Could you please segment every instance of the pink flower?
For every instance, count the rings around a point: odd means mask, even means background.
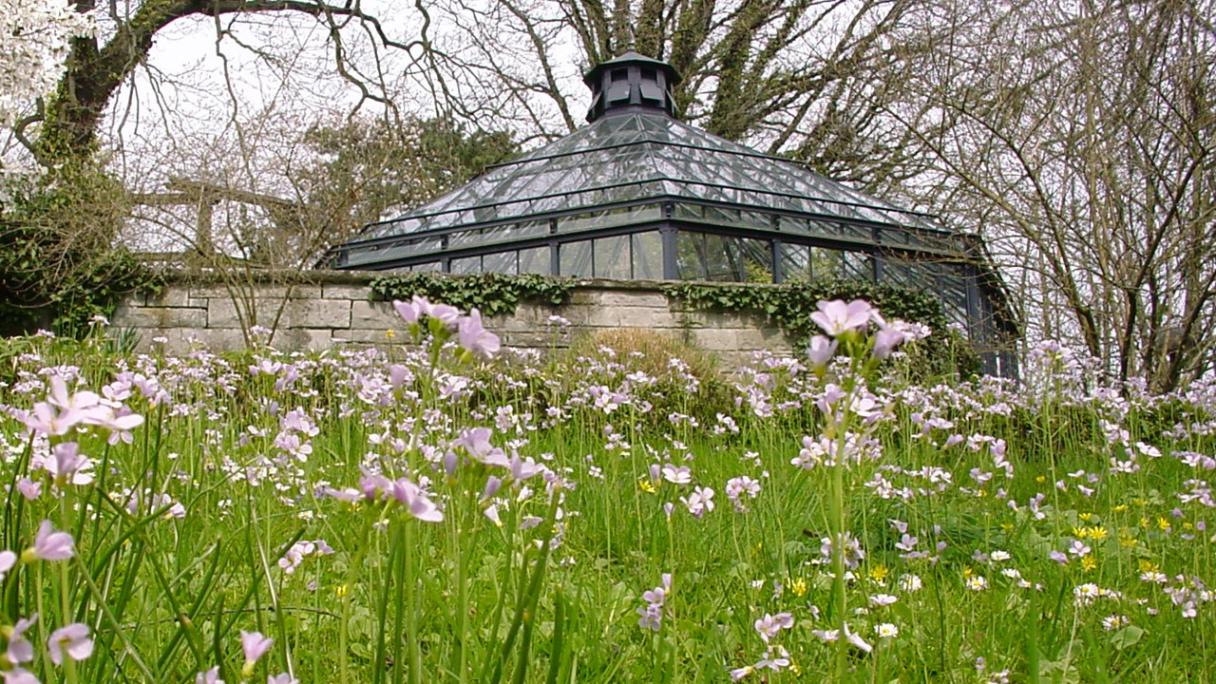
[[[770,639],[776,637],[782,629],[789,629],[793,627],[794,621],[792,614],[788,612],[782,612],[775,615],[766,614],[761,618],[756,620],[754,624],[755,629],[766,644]]]
[[[79,661],[88,658],[93,652],[94,644],[89,635],[89,627],[80,623],[74,623],[53,631],[48,640],[47,646],[51,660],[57,665],[62,664],[64,653],[72,660]]]
[[[2,582],[7,573],[13,568],[17,560],[17,555],[11,551],[6,550],[4,551],[0,551],[0,582]]]
[[[419,486],[405,478],[401,478],[392,483],[391,495],[399,502],[403,504],[413,517],[426,522],[441,522],[444,518],[443,514],[436,505]]]
[[[811,313],[811,319],[829,335],[835,337],[850,331],[861,329],[868,324],[875,310],[868,302],[858,299],[847,304],[841,300],[823,301],[818,301],[818,311]]]
[[[426,305],[426,301],[416,296],[411,302],[405,302],[397,300],[393,300],[393,306],[396,311],[406,323],[412,325],[417,323],[420,317],[423,312],[423,308],[420,304]]]
[[[57,561],[70,559],[74,554],[74,541],[69,533],[54,530],[50,520],[42,520],[36,537],[34,545],[23,554],[23,559],[30,563],[34,560]]]
[[[218,667],[213,667],[207,671],[198,674],[195,680],[195,684],[225,684],[224,680],[219,678],[219,671]]]
[[[500,350],[501,346],[498,336],[484,329],[479,310],[473,307],[468,316],[459,321],[458,336],[461,347],[476,355],[486,358],[490,358]]]
[[[32,643],[24,637],[24,633],[37,622],[38,617],[35,613],[28,619],[19,619],[8,636],[8,643],[5,657],[11,662],[16,664],[33,661],[34,656],[34,649]]]
[[[245,660],[241,673],[246,677],[250,676],[256,663],[270,648],[273,643],[273,639],[265,636],[259,632],[246,632],[242,630],[240,634],[241,642]]]
[[[282,673],[277,675],[268,676],[267,684],[298,684],[298,680],[293,677],[288,673]]]
[[[830,361],[833,357],[835,353],[837,345],[836,340],[831,340],[821,335],[816,335],[811,338],[807,351],[808,357],[813,367],[821,367]]]

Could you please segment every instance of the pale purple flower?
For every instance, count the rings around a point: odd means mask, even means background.
[[[250,676],[257,661],[264,656],[273,644],[273,639],[265,636],[259,632],[246,632],[242,630],[240,634],[241,643],[245,661],[241,673],[246,677]]]
[[[858,299],[847,304],[841,300],[821,301],[817,302],[818,310],[810,315],[811,319],[830,336],[835,337],[850,331],[864,328],[870,321],[874,310],[868,302]]]
[[[661,472],[663,479],[674,484],[685,485],[692,483],[691,468],[684,466],[676,466],[672,464],[666,464],[661,467]]]
[[[754,622],[754,627],[761,639],[767,643],[771,639],[776,637],[782,629],[791,629],[794,624],[794,619],[791,613],[787,612],[782,612],[775,615],[766,614]]]
[[[491,444],[490,439],[493,431],[489,428],[476,428],[463,431],[460,437],[456,440],[455,444],[464,448],[468,454],[478,461],[488,465],[495,465],[505,467],[510,467],[510,463],[501,448],[496,448]]]
[[[21,478],[17,483],[17,491],[27,500],[36,500],[42,494],[42,487],[41,483],[32,480],[28,478]]]
[[[701,518],[707,512],[711,512],[714,508],[713,498],[715,493],[712,488],[697,486],[689,497],[681,497],[681,501],[695,518]]]
[[[2,582],[7,573],[13,568],[17,560],[17,554],[9,550],[0,551],[0,582]]]
[[[499,337],[483,328],[480,312],[474,307],[469,315],[459,320],[458,339],[460,346],[472,353],[483,358],[490,358],[499,352],[501,347]]]
[[[41,684],[34,674],[19,667],[15,667],[12,669],[0,672],[0,677],[2,677],[4,684]]]
[[[298,680],[293,677],[288,673],[279,673],[281,674],[268,676],[267,684],[299,684]]]
[[[35,614],[28,618],[18,619],[11,632],[8,636],[8,642],[5,656],[11,663],[18,664],[32,661],[34,657],[34,651],[33,644],[24,636],[25,632],[37,622],[39,616]]]
[[[49,520],[42,520],[33,547],[25,552],[31,560],[61,561],[71,558],[74,554],[74,541],[69,533],[55,530]]]
[[[816,335],[811,338],[807,351],[807,355],[812,367],[819,367],[823,366],[831,360],[835,354],[837,343],[834,339],[830,339],[821,335]]]
[[[745,475],[733,478],[727,481],[725,489],[727,497],[732,503],[735,509],[740,512],[746,512],[747,508],[742,498],[746,495],[749,498],[753,499],[757,497],[761,489],[760,483],[757,480]]]
[[[214,667],[204,672],[198,673],[195,680],[195,684],[225,684],[224,680],[219,678],[219,667]]]
[[[434,502],[430,500],[425,492],[417,485],[405,478],[401,478],[392,483],[391,496],[404,505],[412,516],[420,520],[428,522],[440,522],[445,518]]]
[[[897,325],[888,325],[875,310],[873,318],[879,327],[875,340],[873,351],[874,356],[879,359],[887,359],[895,347],[907,341],[908,337]]]
[[[89,626],[79,623],[74,623],[53,631],[49,638],[47,645],[50,658],[55,665],[62,665],[65,653],[70,660],[79,661],[88,658],[93,652],[94,644],[89,635]]]
[[[420,317],[423,311],[419,304],[419,298],[415,297],[413,301],[407,302],[398,300],[394,300],[392,304],[395,310],[405,323],[412,325],[418,323]]]

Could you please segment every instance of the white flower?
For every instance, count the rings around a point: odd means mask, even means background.
[[[882,623],[874,627],[875,632],[879,638],[888,639],[894,638],[898,635],[899,631],[896,625],[889,623]]]

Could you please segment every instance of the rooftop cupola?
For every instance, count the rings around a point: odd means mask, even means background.
[[[640,107],[661,110],[674,117],[674,99],[672,93],[674,87],[682,78],[671,65],[665,62],[647,57],[636,52],[629,51],[613,59],[599,64],[585,74],[584,81],[592,91],[592,103],[587,115],[587,121],[592,122],[603,116],[619,111],[627,111]]]

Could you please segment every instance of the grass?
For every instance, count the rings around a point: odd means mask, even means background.
[[[21,556],[45,519],[75,539],[72,559],[17,561],[4,578],[0,635],[11,648],[18,619],[39,616],[24,635],[34,646],[33,660],[0,658],[0,670],[26,669],[42,681],[190,682],[210,670],[226,682],[261,681],[283,672],[301,682],[683,682],[754,681],[1209,681],[1213,627],[1210,475],[1215,391],[1203,385],[1167,398],[1106,390],[1060,354],[1041,356],[1037,382],[1017,388],[990,382],[925,386],[902,383],[899,360],[880,374],[861,336],[846,344],[852,355],[825,372],[770,358],[731,378],[588,347],[581,356],[477,362],[447,346],[302,356],[262,349],[243,356],[119,356],[99,341],[24,340],[0,372],[0,474],[7,485],[2,546]],[[48,400],[53,376],[145,418],[129,431],[82,423],[61,435],[29,434],[23,413]],[[88,625],[95,649],[83,660],[53,664],[44,646],[52,631],[72,622]],[[90,466],[65,475],[50,448],[75,442]],[[272,637],[269,651],[251,661],[241,649],[241,631]],[[816,408],[830,382],[852,398],[873,397],[872,408],[842,400]],[[859,640],[829,640],[844,623]],[[472,438],[472,428],[491,428],[488,444]],[[857,458],[831,463],[844,444]]]

